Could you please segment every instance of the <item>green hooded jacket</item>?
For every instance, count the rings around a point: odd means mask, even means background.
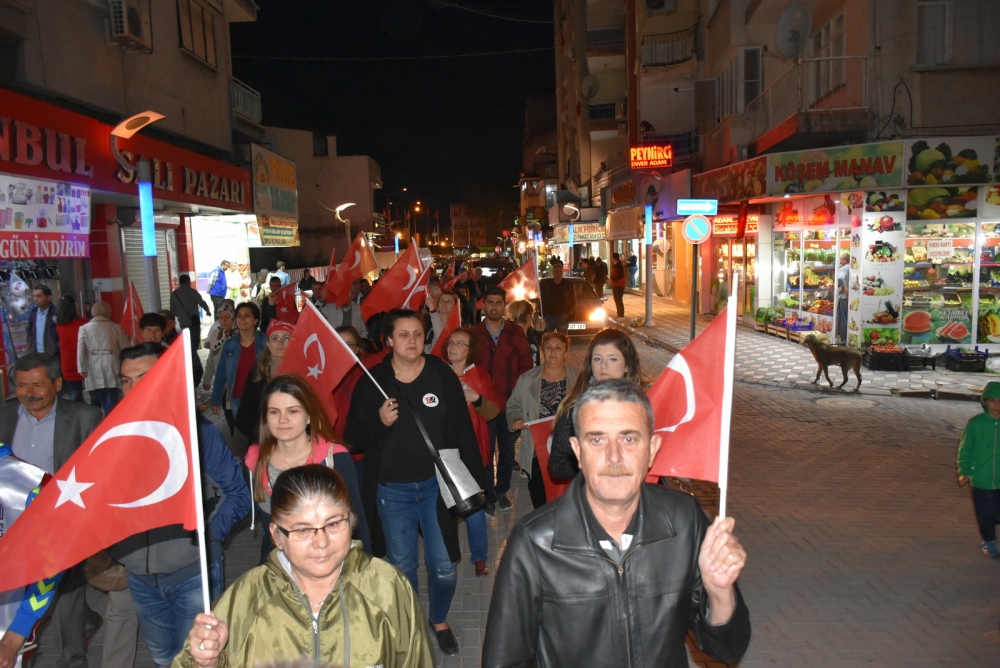
[[[217,667],[251,668],[262,662],[303,658],[346,668],[430,668],[434,663],[428,628],[418,599],[406,577],[396,568],[363,552],[359,541],[354,540],[337,583],[314,621],[305,597],[287,570],[287,561],[280,551],[274,550],[266,563],[245,573],[219,598],[212,611],[229,626],[229,638]],[[198,668],[191,655],[189,639],[183,650],[173,661],[172,668]]]
[[[983,413],[970,419],[962,434],[958,451],[957,463],[958,475],[970,477],[972,486],[979,489],[1000,489],[1000,420],[991,417],[984,407]],[[1000,399],[1000,382],[989,382],[982,395],[981,400],[992,399]]]

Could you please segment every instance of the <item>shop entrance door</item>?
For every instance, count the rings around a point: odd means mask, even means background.
[[[738,239],[727,237],[713,237],[713,258],[715,258],[715,274],[712,279],[711,286],[712,314],[718,314],[724,309],[733,286],[734,274],[738,272],[739,278],[737,306],[737,315],[741,316],[746,312],[752,312],[754,299],[755,241],[751,238]]]

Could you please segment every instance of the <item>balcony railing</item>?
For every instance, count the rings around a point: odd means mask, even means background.
[[[259,124],[262,119],[262,109],[261,96],[258,92],[237,79],[234,78],[230,80],[229,92],[231,107],[235,112],[254,122]]]
[[[625,28],[622,26],[608,29],[590,30],[587,31],[587,48],[603,48],[624,47],[625,37]]]
[[[589,120],[613,120],[617,118],[616,111],[617,103],[612,102],[610,103],[594,104],[590,105],[589,116]]]
[[[746,113],[757,115],[764,128],[770,128],[798,113],[862,110],[868,109],[866,56],[837,56],[804,59],[784,73],[746,106]]]
[[[696,25],[688,29],[671,33],[647,35],[643,38],[641,49],[641,61],[643,66],[664,66],[682,63],[694,57],[696,45]]]
[[[641,140],[644,142],[670,143],[672,147],[673,160],[675,164],[686,162],[694,158],[698,153],[700,149],[700,138],[694,130],[686,132],[662,135],[656,134],[655,130],[641,133]]]

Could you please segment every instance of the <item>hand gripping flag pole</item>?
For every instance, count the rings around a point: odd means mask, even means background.
[[[205,614],[211,614],[211,606],[205,531],[201,469],[200,448],[196,420],[197,405],[194,390],[191,337],[185,330],[182,335],[185,363],[185,380],[189,410],[189,434],[191,446],[194,503],[202,588],[202,595]]]
[[[719,472],[718,483],[720,492],[719,507],[719,519],[725,519],[726,513],[731,421],[736,339],[737,309],[738,288],[728,296],[726,320],[726,342],[724,354],[722,413],[721,419],[720,438]],[[740,274],[734,271],[732,285],[739,286]]]

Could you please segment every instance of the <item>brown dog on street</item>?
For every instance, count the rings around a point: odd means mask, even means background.
[[[832,365],[841,367],[843,374],[843,381],[837,388],[841,388],[848,382],[848,371],[852,369],[857,377],[858,383],[854,391],[858,391],[862,382],[861,371],[863,357],[861,352],[855,349],[844,346],[834,346],[821,342],[814,334],[807,335],[804,342],[810,349],[818,365],[818,371],[812,383],[816,384],[823,373],[832,388],[833,384],[828,373],[828,367]]]

